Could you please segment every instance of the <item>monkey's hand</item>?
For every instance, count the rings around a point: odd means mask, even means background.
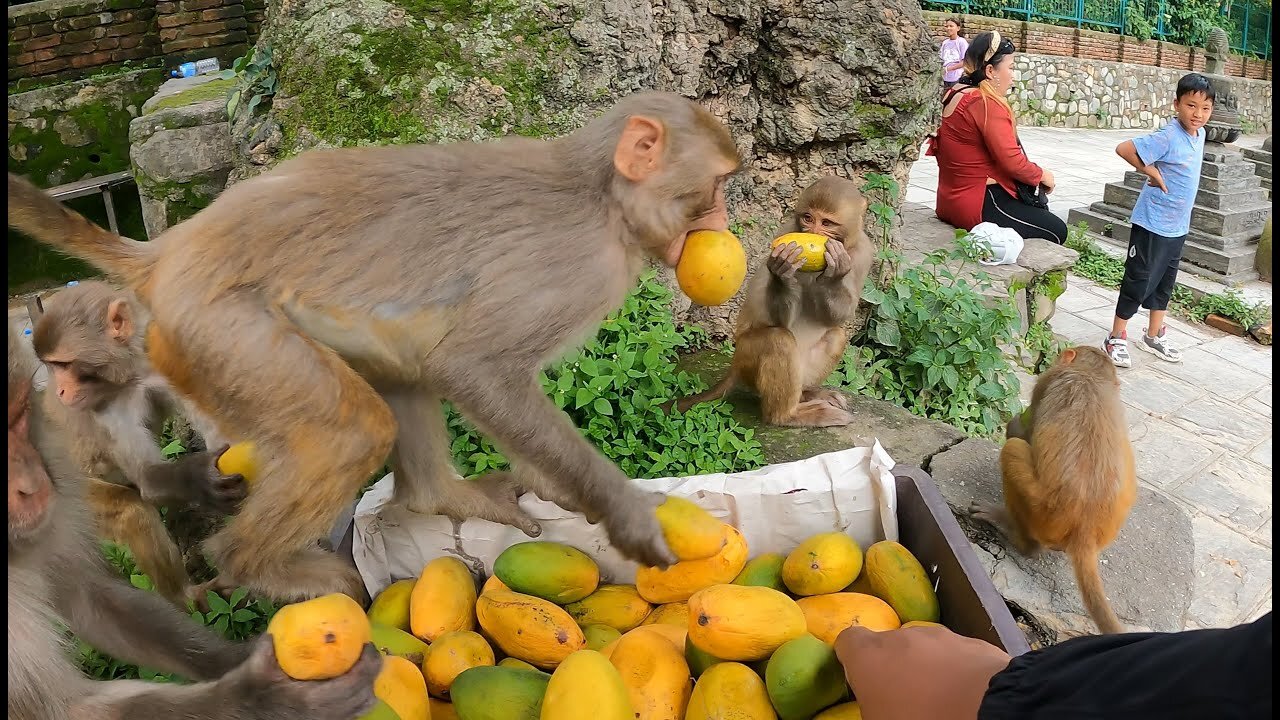
[[[843,242],[832,240],[826,244],[824,254],[826,265],[820,276],[825,279],[832,280],[840,280],[852,270],[853,262]]]
[[[771,250],[767,265],[770,272],[777,278],[784,281],[793,280],[796,273],[803,264],[801,256],[802,248],[795,242],[775,247]]]
[[[224,514],[229,514],[234,511],[247,494],[247,486],[244,477],[240,474],[224,475],[217,467],[217,460],[230,446],[225,444],[215,450],[188,454],[177,461],[183,465],[182,475],[186,478],[187,488],[186,498],[188,502]]]
[[[381,669],[382,659],[373,643],[366,643],[359,659],[353,668],[340,677],[321,681],[297,681],[286,675],[277,663],[271,636],[263,633],[255,642],[251,654],[243,664],[218,681],[227,702],[239,705],[242,713],[234,717],[257,717],[278,720],[352,720],[369,711],[376,701],[373,691],[373,681]]]
[[[666,498],[665,494],[650,492],[635,488],[628,494],[634,497],[619,498],[610,508],[603,520],[610,543],[626,557],[643,565],[658,567],[664,569],[675,563],[677,559],[666,542],[656,514],[656,509]]]

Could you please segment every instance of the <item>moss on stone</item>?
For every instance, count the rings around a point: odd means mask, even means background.
[[[225,100],[230,92],[236,86],[236,80],[232,78],[218,78],[184,90],[156,101],[144,114],[150,114],[161,110],[184,106],[217,99]]]

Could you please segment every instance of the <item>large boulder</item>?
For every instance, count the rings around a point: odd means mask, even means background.
[[[258,48],[271,48],[278,84],[269,112],[238,115],[235,131],[242,155],[231,181],[251,175],[305,148],[369,143],[485,140],[508,134],[551,136],[572,130],[626,94],[645,89],[671,90],[700,101],[731,127],[748,168],[729,187],[731,211],[753,261],[762,256],[779,217],[808,181],[827,173],[856,176],[872,171],[904,179],[938,113],[938,78],[933,39],[916,3],[903,0],[690,0],[662,3],[645,0],[480,0],[470,3],[436,0],[271,0]],[[694,312],[715,331],[726,331],[732,306]]]

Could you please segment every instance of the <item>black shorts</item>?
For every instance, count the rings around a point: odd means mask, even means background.
[[[1120,287],[1116,313],[1117,317],[1127,320],[1133,317],[1139,307],[1159,311],[1167,310],[1178,274],[1178,268],[1187,235],[1168,237],[1156,234],[1138,224],[1133,224],[1131,231],[1123,279]]]

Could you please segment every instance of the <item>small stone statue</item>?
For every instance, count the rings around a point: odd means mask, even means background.
[[[1229,51],[1228,36],[1223,28],[1215,27],[1210,30],[1207,38],[1205,48],[1205,73],[1221,75],[1226,74],[1226,64]]]

